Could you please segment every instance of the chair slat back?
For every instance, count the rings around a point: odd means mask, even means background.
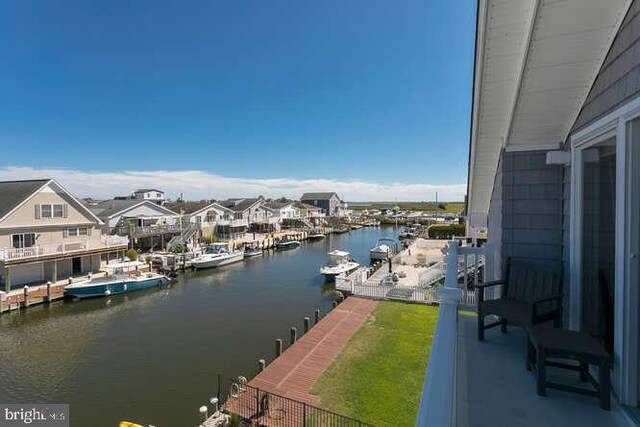
[[[506,284],[506,297],[509,299],[530,302],[536,299],[548,296],[562,291],[562,269],[561,264],[554,266],[547,266],[534,264],[529,261],[521,260],[514,258],[509,258],[507,271],[508,273]]]

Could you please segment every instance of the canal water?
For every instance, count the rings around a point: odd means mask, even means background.
[[[273,359],[275,338],[282,338],[287,345],[291,325],[302,329],[304,315],[312,318],[316,308],[327,314],[335,297],[333,285],[327,284],[317,270],[327,261],[326,252],[336,249],[348,250],[362,265],[368,263],[368,251],[379,237],[394,237],[398,231],[391,227],[361,229],[329,236],[325,240],[304,242],[300,248],[286,251],[268,251],[262,256],[217,269],[182,273],[170,286],[107,298],[54,303],[0,316],[0,403],[70,403],[71,426],[117,426],[119,421],[126,420],[163,427],[197,426],[198,408],[215,394],[217,374],[230,377],[255,375],[259,358]]]

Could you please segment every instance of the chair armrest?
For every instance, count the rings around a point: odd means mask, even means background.
[[[475,288],[480,289],[482,289],[495,286],[502,284],[506,283],[505,282],[504,280],[494,280],[496,281],[485,282],[475,285]]]
[[[532,301],[533,304],[537,304],[551,301],[556,300],[560,300],[564,297],[564,293],[558,293],[539,298]]]

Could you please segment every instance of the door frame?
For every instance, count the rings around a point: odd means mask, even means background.
[[[585,128],[570,136],[571,156],[570,236],[570,287],[569,312],[570,328],[576,330],[580,329],[581,315],[582,212],[582,156],[585,149],[612,137],[616,137],[616,182],[615,255],[614,344],[613,389],[622,404],[637,406],[640,394],[638,357],[640,356],[638,343],[639,331],[638,323],[639,297],[638,286],[633,286],[628,272],[630,263],[629,243],[631,234],[636,228],[631,217],[631,202],[627,197],[629,172],[633,170],[629,153],[627,137],[627,126],[629,122],[640,117],[640,95]]]

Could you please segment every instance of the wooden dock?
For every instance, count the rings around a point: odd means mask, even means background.
[[[377,301],[355,297],[349,297],[312,328],[280,356],[249,382],[249,386],[314,405],[319,397],[309,394],[311,388],[352,336],[378,304]]]

